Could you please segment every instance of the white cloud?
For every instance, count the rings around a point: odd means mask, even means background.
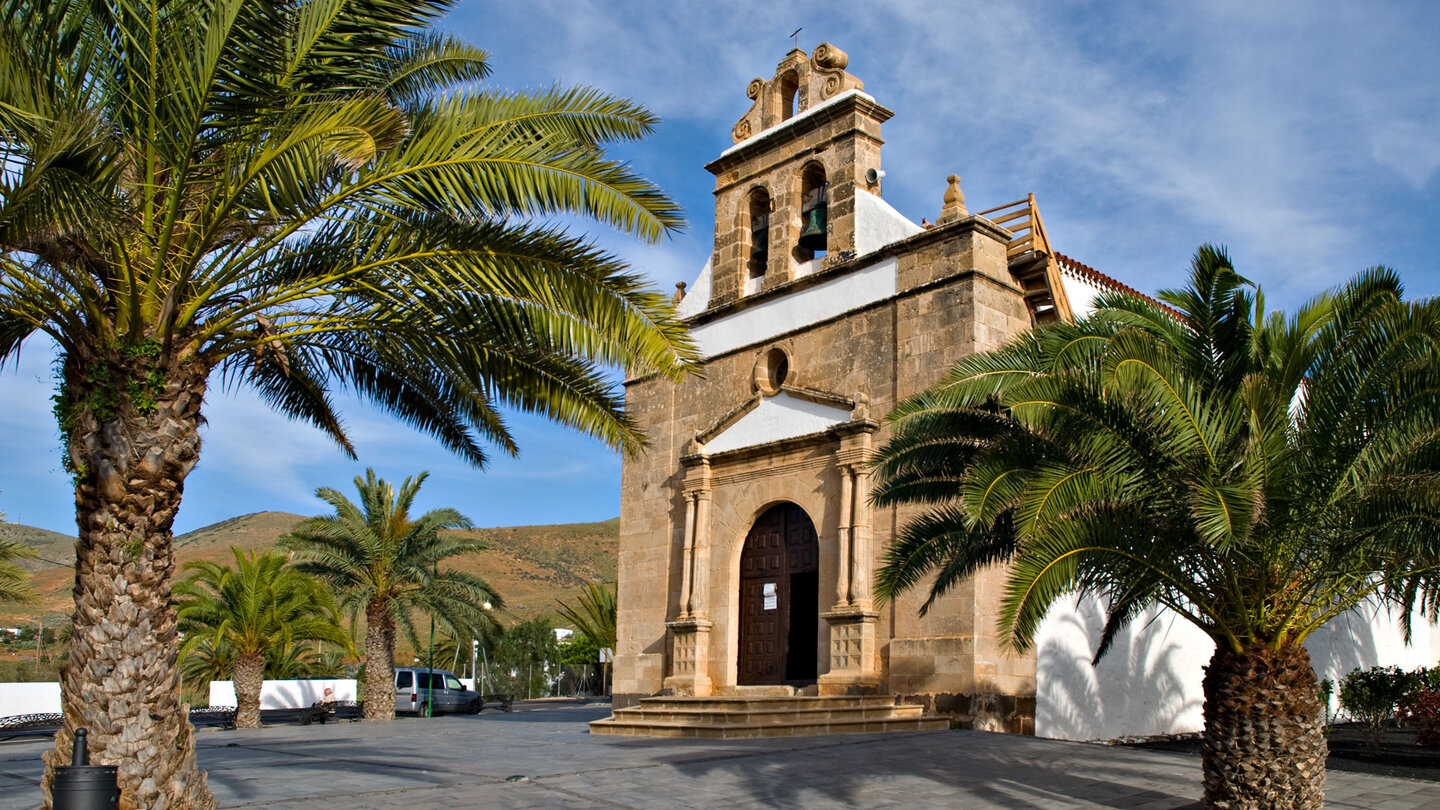
[[[1244,273],[1264,283],[1274,306],[1292,306],[1367,265],[1384,262],[1400,269],[1413,296],[1440,293],[1429,240],[1440,221],[1440,53],[1431,41],[1440,24],[1440,5],[1388,2],[1146,4],[927,2],[704,3],[693,0],[540,0],[524,4],[462,3],[445,24],[493,53],[493,87],[591,84],[644,103],[664,119],[654,137],[618,150],[686,207],[691,228],[656,245],[642,245],[592,225],[581,229],[649,275],[666,292],[694,277],[711,251],[714,179],[702,166],[730,144],[730,127],[749,107],[743,90],[753,76],[770,76],[799,25],[804,49],[827,39],[851,54],[851,70],[896,117],[885,125],[886,200],[913,219],[938,213],[947,173],[960,173],[972,211],[1035,193],[1058,248],[1144,290],[1178,284],[1197,243],[1226,243]],[[347,399],[340,404],[362,460],[350,463],[320,432],[270,413],[246,394],[234,399],[214,393],[203,461],[190,481],[182,520],[188,527],[258,508],[316,512],[315,486],[349,487],[349,478],[372,464],[389,478],[431,469],[426,503],[455,505],[483,524],[606,518],[618,512],[618,460],[605,448],[529,417],[512,418],[524,454],[518,461],[497,457],[487,473],[475,472],[408,427]],[[12,516],[58,512],[61,529],[70,498],[49,415],[48,356],[32,349],[19,373],[0,376],[0,453],[17,462],[0,471],[0,507]]]

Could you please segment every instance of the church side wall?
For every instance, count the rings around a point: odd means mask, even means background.
[[[996,568],[977,575],[936,600],[924,617],[918,611],[928,596],[928,582],[904,594],[886,609],[890,639],[882,650],[889,675],[888,689],[906,702],[922,704],[928,711],[949,715],[968,726],[1021,733],[1033,731],[1035,677],[1034,656],[1004,652],[993,634],[1004,571]],[[896,355],[896,400],[914,395],[943,378],[956,363],[972,354],[997,348],[1030,327],[1030,316],[1006,265],[1004,244],[977,227],[901,256],[900,286],[903,291],[897,303]],[[877,535],[886,539],[876,543],[874,564],[878,569],[890,537],[923,511],[915,507],[876,513]]]

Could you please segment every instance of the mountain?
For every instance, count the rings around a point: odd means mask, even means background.
[[[482,576],[505,600],[504,622],[555,614],[560,600],[573,601],[587,581],[615,582],[618,552],[618,517],[604,522],[474,529],[462,533],[488,541],[490,547],[472,558],[459,561],[459,567]],[[20,524],[0,523],[0,536],[30,545],[46,560],[23,561],[33,573],[31,584],[41,595],[41,605],[0,606],[0,627],[41,614],[48,623],[67,620],[72,608],[74,537]],[[232,544],[248,552],[269,549],[304,516],[284,512],[262,512],[234,517],[175,537],[178,565],[198,559],[229,564]]]
[[[4,522],[0,522],[0,539],[17,542],[37,550],[38,558],[17,560],[19,566],[33,572],[60,566],[68,567],[73,566],[75,537],[27,525]]]

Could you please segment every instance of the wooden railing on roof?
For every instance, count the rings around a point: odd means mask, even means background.
[[[1012,232],[1014,236],[1009,246],[1008,255],[1011,260],[1031,252],[1048,257],[1053,254],[1033,192],[1024,199],[979,212],[976,216],[982,216]]]
[[[1056,319],[1071,319],[1072,313],[1062,287],[1061,276],[1033,192],[1025,198],[976,213],[1011,231],[1013,237],[1007,248],[1007,260],[1012,273],[1025,289],[1027,304],[1036,323],[1044,323]]]

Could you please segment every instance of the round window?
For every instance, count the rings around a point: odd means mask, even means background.
[[[757,389],[763,393],[770,395],[778,392],[786,383],[790,375],[790,361],[788,355],[783,349],[776,347],[764,352],[756,363],[754,374],[754,381]]]

